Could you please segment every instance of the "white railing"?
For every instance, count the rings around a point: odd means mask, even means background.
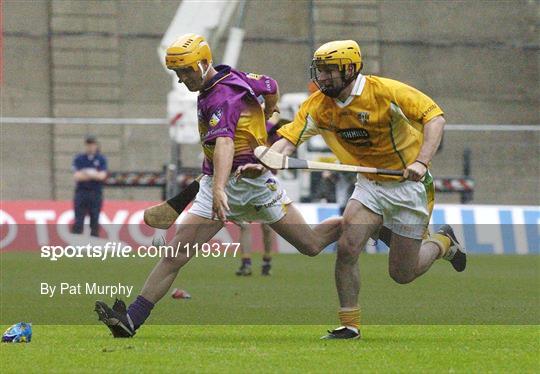
[[[0,117],[0,124],[43,124],[47,125],[54,124],[93,125],[169,125],[168,119],[152,118],[92,118],[70,117]],[[444,127],[446,131],[540,131],[540,124],[517,125],[515,124],[448,124]]]

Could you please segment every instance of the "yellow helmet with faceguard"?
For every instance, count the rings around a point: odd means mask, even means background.
[[[363,65],[360,47],[354,40],[344,40],[342,41],[333,41],[324,44],[315,51],[311,66],[311,78],[325,95],[335,97],[357,77]],[[332,68],[337,66],[337,71],[339,71],[341,79],[341,84],[336,86],[332,84],[324,84],[320,78],[320,71]]]
[[[210,65],[212,62],[212,56],[210,48],[207,42],[203,36],[191,33],[188,33],[180,37],[167,48],[165,60],[167,68],[173,70],[178,69],[182,69],[190,67],[195,71],[200,71],[200,62],[204,60]]]

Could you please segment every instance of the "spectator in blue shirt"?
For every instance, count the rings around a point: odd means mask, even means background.
[[[87,213],[90,217],[91,236],[99,236],[99,226],[98,222],[103,200],[103,183],[107,176],[107,160],[105,156],[100,153],[98,141],[94,136],[88,135],[85,140],[85,152],[75,156],[72,166],[76,183],[74,202],[75,221],[72,232],[78,234],[83,232],[84,219]]]

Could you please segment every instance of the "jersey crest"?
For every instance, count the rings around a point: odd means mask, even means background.
[[[217,111],[213,113],[209,122],[209,124],[211,127],[215,127],[219,122],[222,116],[222,109],[218,109]]]
[[[370,112],[359,112],[358,114],[358,118],[360,122],[364,125],[368,123],[370,114],[368,113]]]

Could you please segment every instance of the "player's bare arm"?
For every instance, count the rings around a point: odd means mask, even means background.
[[[216,142],[213,160],[214,166],[213,189],[213,216],[216,216],[220,221],[225,221],[227,212],[230,210],[228,205],[227,196],[225,192],[225,187],[232,167],[234,152],[234,144],[233,139],[226,137],[218,137]]]
[[[416,160],[404,170],[404,178],[414,181],[419,181],[427,171],[428,166],[440,144],[442,137],[445,121],[444,116],[436,116],[424,125],[424,141]]]
[[[264,95],[264,101],[265,105],[264,109],[265,119],[269,120],[275,112],[279,112],[278,104],[280,96],[279,91],[279,87],[274,94],[270,94]]]
[[[282,154],[289,156],[293,154],[296,150],[296,146],[286,138],[283,138],[273,144],[271,148],[273,150]]]

